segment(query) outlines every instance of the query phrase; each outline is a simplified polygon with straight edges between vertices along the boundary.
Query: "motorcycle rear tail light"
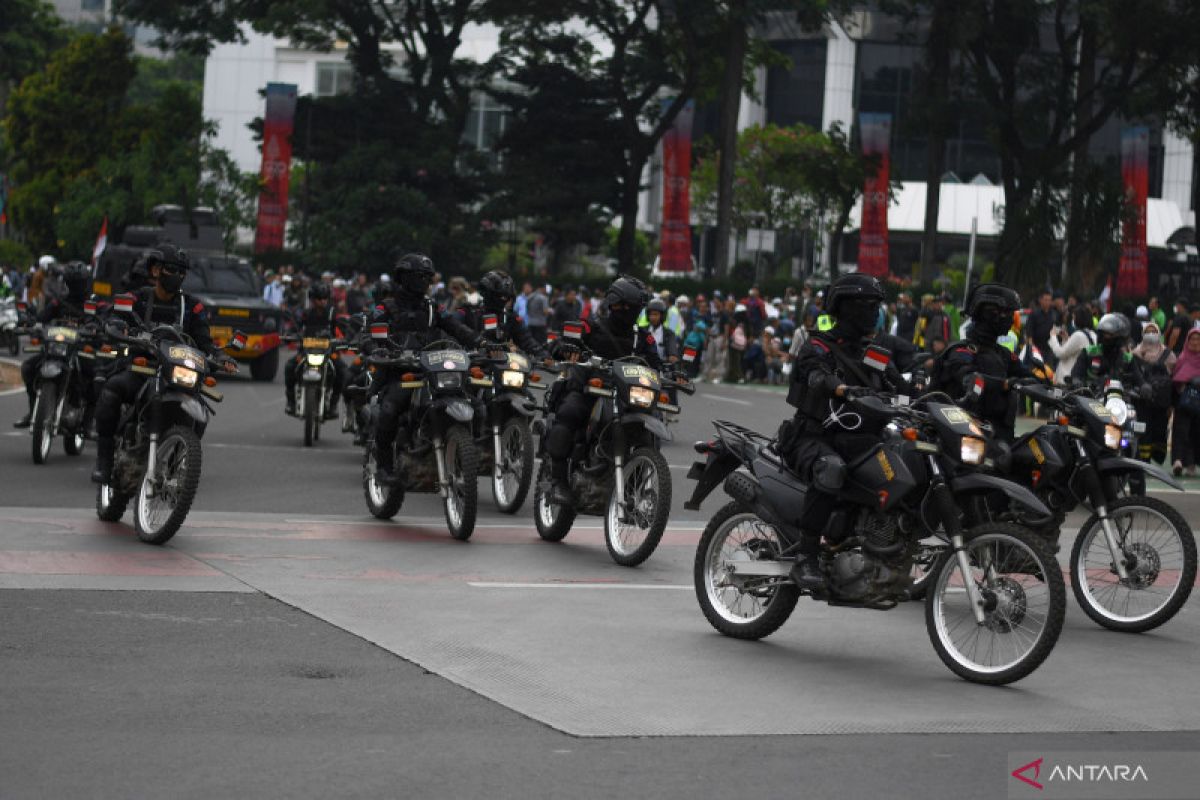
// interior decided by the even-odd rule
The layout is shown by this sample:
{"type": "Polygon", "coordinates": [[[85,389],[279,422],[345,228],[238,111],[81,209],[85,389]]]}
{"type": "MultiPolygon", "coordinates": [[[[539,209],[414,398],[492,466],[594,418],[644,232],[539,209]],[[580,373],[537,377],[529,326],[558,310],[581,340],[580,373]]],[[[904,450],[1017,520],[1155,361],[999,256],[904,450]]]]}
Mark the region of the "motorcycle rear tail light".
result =
{"type": "Polygon", "coordinates": [[[603,388],[603,380],[600,378],[591,378],[588,383],[591,386],[595,388],[603,388]]]}
{"type": "Polygon", "coordinates": [[[133,359],[133,364],[136,366],[143,367],[147,366],[148,362],[146,358],[142,356],[138,356],[133,359]]]}
{"type": "Polygon", "coordinates": [[[410,382],[416,380],[416,374],[409,372],[411,373],[404,373],[401,377],[402,382],[410,382]]]}

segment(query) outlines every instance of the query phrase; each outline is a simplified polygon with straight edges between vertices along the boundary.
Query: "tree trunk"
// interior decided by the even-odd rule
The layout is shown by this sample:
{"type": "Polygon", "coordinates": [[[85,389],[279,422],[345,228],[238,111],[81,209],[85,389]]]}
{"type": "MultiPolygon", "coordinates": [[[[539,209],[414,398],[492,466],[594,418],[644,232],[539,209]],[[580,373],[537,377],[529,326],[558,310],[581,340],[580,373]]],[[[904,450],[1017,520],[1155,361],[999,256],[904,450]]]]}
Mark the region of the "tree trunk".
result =
{"type": "Polygon", "coordinates": [[[641,176],[646,157],[631,153],[628,158],[622,183],[621,212],[621,225],[618,238],[618,267],[620,272],[628,274],[635,270],[634,262],[641,176]]]}
{"type": "Polygon", "coordinates": [[[725,69],[722,81],[719,115],[720,130],[717,211],[717,241],[715,251],[715,275],[725,278],[729,269],[729,243],[732,225],[733,185],[736,162],[738,123],[744,66],[748,39],[745,2],[732,2],[729,19],[725,69]]]}
{"type": "MultiPolygon", "coordinates": [[[[1086,178],[1089,166],[1089,152],[1090,137],[1084,137],[1075,149],[1072,161],[1069,207],[1064,245],[1065,250],[1063,284],[1079,287],[1086,268],[1085,261],[1087,254],[1084,207],[1086,178]]],[[[1096,63],[1095,24],[1086,18],[1081,23],[1081,33],[1079,49],[1079,69],[1076,86],[1075,125],[1077,129],[1085,127],[1091,122],[1092,106],[1090,95],[1094,87],[1096,63]]]]}
{"type": "Polygon", "coordinates": [[[926,47],[926,62],[925,101],[928,105],[928,153],[926,177],[927,191],[921,252],[920,279],[926,282],[931,281],[936,258],[941,177],[945,167],[945,143],[947,132],[949,78],[953,40],[955,4],[945,2],[936,4],[926,47]]]}

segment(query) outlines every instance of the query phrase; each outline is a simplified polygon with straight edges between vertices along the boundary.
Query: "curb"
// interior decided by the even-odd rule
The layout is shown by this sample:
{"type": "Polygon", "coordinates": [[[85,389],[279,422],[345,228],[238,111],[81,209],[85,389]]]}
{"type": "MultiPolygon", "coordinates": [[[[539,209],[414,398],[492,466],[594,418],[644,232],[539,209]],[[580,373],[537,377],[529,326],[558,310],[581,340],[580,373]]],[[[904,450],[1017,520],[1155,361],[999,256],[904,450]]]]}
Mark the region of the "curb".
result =
{"type": "Polygon", "coordinates": [[[0,386],[5,384],[4,373],[9,370],[13,370],[15,374],[12,382],[16,387],[11,389],[0,390],[0,397],[2,397],[24,392],[24,388],[21,381],[19,372],[20,364],[19,360],[8,357],[0,357],[0,386]]]}

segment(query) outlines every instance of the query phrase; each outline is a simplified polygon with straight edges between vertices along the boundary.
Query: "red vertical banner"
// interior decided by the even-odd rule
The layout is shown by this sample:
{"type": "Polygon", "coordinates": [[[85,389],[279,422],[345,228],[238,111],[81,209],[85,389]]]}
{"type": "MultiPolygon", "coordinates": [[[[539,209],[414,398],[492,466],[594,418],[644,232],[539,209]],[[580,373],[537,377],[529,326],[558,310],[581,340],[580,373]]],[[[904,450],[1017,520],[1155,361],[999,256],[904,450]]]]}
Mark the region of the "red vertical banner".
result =
{"type": "Polygon", "coordinates": [[[1146,231],[1147,217],[1149,142],[1149,129],[1145,127],[1128,127],[1121,131],[1121,153],[1122,175],[1126,206],[1126,212],[1122,228],[1122,241],[1117,283],[1117,293],[1124,298],[1144,297],[1148,291],[1148,257],[1146,231]]]}
{"type": "Polygon", "coordinates": [[[858,258],[858,272],[881,277],[889,272],[888,214],[889,194],[891,114],[886,113],[860,113],[860,133],[864,155],[878,157],[878,167],[874,174],[868,176],[864,184],[858,258]]]}
{"type": "MultiPolygon", "coordinates": [[[[691,140],[694,111],[694,104],[690,100],[677,115],[672,125],[662,140],[663,186],[662,222],[660,232],[660,247],[659,270],[666,272],[689,272],[693,270],[690,224],[690,186],[691,140]]],[[[664,106],[670,103],[664,100],[664,106]]]]}
{"type": "Polygon", "coordinates": [[[292,149],[291,138],[298,87],[292,84],[269,83],[266,88],[266,106],[264,121],[261,176],[263,187],[259,197],[255,247],[255,253],[283,249],[287,217],[289,178],[292,149]]]}

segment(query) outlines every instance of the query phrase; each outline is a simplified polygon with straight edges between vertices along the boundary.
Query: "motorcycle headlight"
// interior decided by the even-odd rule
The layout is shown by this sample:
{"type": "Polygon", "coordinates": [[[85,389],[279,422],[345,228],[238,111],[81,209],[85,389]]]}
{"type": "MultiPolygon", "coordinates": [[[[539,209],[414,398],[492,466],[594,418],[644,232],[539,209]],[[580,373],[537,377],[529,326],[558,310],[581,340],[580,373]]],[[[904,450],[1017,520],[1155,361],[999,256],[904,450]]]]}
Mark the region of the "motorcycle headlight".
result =
{"type": "Polygon", "coordinates": [[[652,389],[645,387],[631,387],[629,391],[629,400],[631,405],[642,407],[648,407],[652,406],[656,395],[652,389]]]}
{"type": "Polygon", "coordinates": [[[525,385],[525,377],[523,373],[519,371],[509,370],[505,370],[502,374],[502,383],[504,387],[521,388],[525,385]]]}
{"type": "Polygon", "coordinates": [[[961,459],[963,463],[971,465],[977,465],[982,463],[985,457],[986,449],[986,441],[980,438],[964,436],[961,441],[961,459]]]}
{"type": "Polygon", "coordinates": [[[323,354],[311,354],[306,354],[306,356],[308,365],[315,367],[319,367],[324,363],[325,357],[323,354]]]}
{"type": "Polygon", "coordinates": [[[1114,420],[1117,425],[1123,425],[1129,417],[1129,407],[1125,400],[1119,397],[1114,396],[1107,399],[1105,406],[1113,416],[1114,420]]]}
{"type": "Polygon", "coordinates": [[[437,375],[437,388],[442,389],[459,388],[461,385],[461,375],[454,373],[445,373],[437,375]]]}
{"type": "Polygon", "coordinates": [[[68,349],[66,344],[57,342],[51,342],[48,347],[48,353],[53,356],[66,357],[68,349]]]}
{"type": "Polygon", "coordinates": [[[1122,442],[1121,429],[1118,425],[1110,425],[1105,425],[1104,442],[1106,447],[1115,450],[1119,450],[1122,442]]]}
{"type": "Polygon", "coordinates": [[[182,366],[177,365],[172,368],[171,377],[171,383],[188,388],[192,388],[196,385],[198,378],[198,371],[182,366]]]}

